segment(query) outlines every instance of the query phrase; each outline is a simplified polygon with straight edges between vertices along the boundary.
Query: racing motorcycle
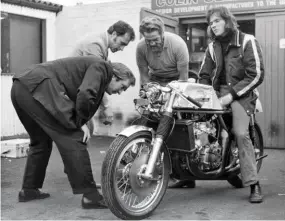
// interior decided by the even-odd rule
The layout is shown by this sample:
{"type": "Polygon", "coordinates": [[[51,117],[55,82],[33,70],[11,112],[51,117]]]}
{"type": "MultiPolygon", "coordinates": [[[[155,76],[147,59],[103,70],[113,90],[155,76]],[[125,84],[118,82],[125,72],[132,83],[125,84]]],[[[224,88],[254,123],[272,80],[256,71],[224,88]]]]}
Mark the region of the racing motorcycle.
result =
{"type": "MultiPolygon", "coordinates": [[[[240,175],[240,166],[238,156],[238,149],[235,138],[231,130],[231,109],[223,109],[212,86],[188,82],[173,81],[164,86],[151,82],[145,85],[144,89],[146,98],[134,99],[136,109],[141,113],[141,117],[137,122],[121,131],[110,145],[103,162],[101,177],[103,194],[109,208],[114,215],[121,219],[143,219],[148,217],[156,208],[162,200],[168,185],[169,178],[181,180],[226,180],[232,185],[238,188],[243,187],[240,175]]],[[[258,171],[259,171],[264,157],[263,137],[260,128],[255,119],[255,114],[251,114],[249,128],[250,136],[254,146],[258,171]]]]}

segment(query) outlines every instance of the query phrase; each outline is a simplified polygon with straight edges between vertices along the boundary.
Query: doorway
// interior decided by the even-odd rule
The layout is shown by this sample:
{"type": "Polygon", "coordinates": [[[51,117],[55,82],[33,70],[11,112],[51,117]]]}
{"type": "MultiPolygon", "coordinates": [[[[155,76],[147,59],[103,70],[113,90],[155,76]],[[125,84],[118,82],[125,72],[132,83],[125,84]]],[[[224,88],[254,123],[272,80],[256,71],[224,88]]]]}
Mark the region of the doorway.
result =
{"type": "MultiPolygon", "coordinates": [[[[202,23],[200,18],[200,22],[195,22],[195,20],[187,19],[190,23],[186,24],[182,22],[181,26],[183,30],[185,30],[186,41],[188,48],[190,58],[189,63],[189,69],[193,70],[198,73],[199,70],[207,47],[210,42],[210,40],[207,35],[207,29],[208,25],[205,21],[203,22],[202,23]]],[[[237,22],[239,27],[237,28],[243,32],[248,34],[255,35],[255,19],[253,19],[243,20],[238,18],[237,22]]]]}

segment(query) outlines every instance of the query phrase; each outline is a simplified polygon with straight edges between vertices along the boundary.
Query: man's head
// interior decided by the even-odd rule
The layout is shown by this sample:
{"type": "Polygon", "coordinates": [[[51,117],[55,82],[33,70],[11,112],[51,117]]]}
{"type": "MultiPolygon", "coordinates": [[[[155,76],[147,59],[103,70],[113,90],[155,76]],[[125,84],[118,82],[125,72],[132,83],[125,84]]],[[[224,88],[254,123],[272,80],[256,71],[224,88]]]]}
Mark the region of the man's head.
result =
{"type": "Polygon", "coordinates": [[[124,47],[128,45],[131,40],[132,42],[135,38],[135,34],[133,29],[129,24],[121,20],[115,23],[111,26],[109,28],[107,31],[109,35],[109,45],[108,45],[111,51],[114,53],[120,50],[123,51],[124,47]]]}
{"type": "Polygon", "coordinates": [[[163,50],[164,40],[164,24],[163,20],[159,17],[158,16],[155,16],[151,17],[146,17],[141,21],[140,28],[140,33],[144,36],[147,47],[148,47],[154,52],[159,52],[163,50]]]}
{"type": "Polygon", "coordinates": [[[237,28],[238,26],[235,18],[231,12],[225,7],[216,7],[218,8],[213,8],[208,10],[206,14],[206,18],[209,26],[208,27],[208,34],[211,39],[213,39],[220,36],[225,36],[228,32],[233,32],[238,29],[237,28]]]}
{"type": "Polygon", "coordinates": [[[136,80],[132,72],[128,67],[121,63],[111,63],[113,70],[114,73],[111,81],[106,90],[106,91],[109,95],[114,94],[121,94],[121,93],[129,88],[129,86],[134,86],[136,81],[136,80]]]}

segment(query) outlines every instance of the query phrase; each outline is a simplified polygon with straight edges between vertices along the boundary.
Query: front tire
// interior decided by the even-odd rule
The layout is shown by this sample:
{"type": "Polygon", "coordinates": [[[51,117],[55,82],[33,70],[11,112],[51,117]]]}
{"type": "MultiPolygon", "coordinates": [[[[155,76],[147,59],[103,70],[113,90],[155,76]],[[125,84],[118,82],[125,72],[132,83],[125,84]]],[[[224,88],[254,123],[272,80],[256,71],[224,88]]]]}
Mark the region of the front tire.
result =
{"type": "MultiPolygon", "coordinates": [[[[140,131],[129,137],[119,135],[112,143],[103,162],[102,171],[102,193],[109,208],[114,215],[121,219],[143,219],[149,216],[154,211],[161,201],[166,191],[169,178],[170,164],[168,155],[160,152],[154,172],[154,177],[158,180],[146,180],[138,176],[138,172],[147,161],[149,152],[145,151],[151,149],[151,145],[152,135],[147,131],[140,131]],[[162,157],[163,155],[163,161],[161,162],[162,157]]],[[[163,150],[165,146],[160,149],[163,150]]]]}
{"type": "MultiPolygon", "coordinates": [[[[255,151],[255,155],[256,159],[260,157],[261,156],[263,156],[264,152],[263,138],[261,130],[258,124],[256,122],[254,127],[255,139],[255,143],[254,147],[255,151]]],[[[237,188],[242,188],[244,187],[242,181],[240,173],[237,175],[235,175],[228,178],[227,181],[233,186],[237,188]]],[[[259,173],[262,163],[262,159],[258,161],[256,167],[257,165],[257,173],[259,173]]],[[[251,139],[253,139],[252,136],[251,139]]]]}

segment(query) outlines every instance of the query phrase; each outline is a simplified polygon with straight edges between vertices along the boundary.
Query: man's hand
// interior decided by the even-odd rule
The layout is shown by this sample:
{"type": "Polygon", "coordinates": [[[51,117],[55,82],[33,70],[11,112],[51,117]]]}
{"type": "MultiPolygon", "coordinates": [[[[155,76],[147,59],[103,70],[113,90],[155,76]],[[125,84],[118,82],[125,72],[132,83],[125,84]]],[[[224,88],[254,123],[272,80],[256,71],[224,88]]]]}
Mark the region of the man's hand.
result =
{"type": "Polygon", "coordinates": [[[142,98],[146,98],[146,91],[144,89],[140,89],[139,93],[139,97],[142,98]]]}
{"type": "Polygon", "coordinates": [[[88,128],[86,124],[84,124],[81,128],[84,133],[83,140],[81,140],[85,143],[87,143],[89,140],[91,136],[90,134],[90,130],[88,128]]]}
{"type": "Polygon", "coordinates": [[[103,124],[107,125],[111,125],[113,121],[113,113],[111,108],[107,107],[106,106],[105,110],[102,111],[104,119],[103,120],[103,124]]]}
{"type": "Polygon", "coordinates": [[[231,94],[228,94],[224,96],[219,99],[221,106],[224,107],[228,106],[231,102],[232,104],[233,98],[231,94]]]}

